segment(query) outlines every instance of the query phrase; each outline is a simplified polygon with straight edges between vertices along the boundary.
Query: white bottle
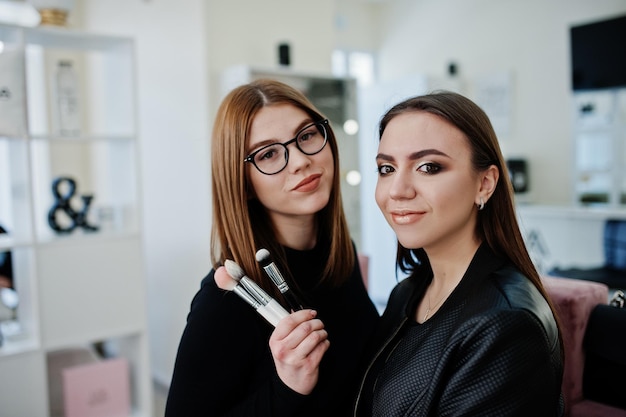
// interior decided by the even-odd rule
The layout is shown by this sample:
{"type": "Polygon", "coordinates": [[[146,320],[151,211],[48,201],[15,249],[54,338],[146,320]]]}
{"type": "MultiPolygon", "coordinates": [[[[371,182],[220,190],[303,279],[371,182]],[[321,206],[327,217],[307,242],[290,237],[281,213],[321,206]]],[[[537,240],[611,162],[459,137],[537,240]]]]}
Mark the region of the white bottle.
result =
{"type": "Polygon", "coordinates": [[[56,76],[58,133],[63,136],[78,136],[80,133],[80,117],[78,81],[77,76],[73,68],[72,61],[66,60],[60,60],[58,66],[56,76]]]}

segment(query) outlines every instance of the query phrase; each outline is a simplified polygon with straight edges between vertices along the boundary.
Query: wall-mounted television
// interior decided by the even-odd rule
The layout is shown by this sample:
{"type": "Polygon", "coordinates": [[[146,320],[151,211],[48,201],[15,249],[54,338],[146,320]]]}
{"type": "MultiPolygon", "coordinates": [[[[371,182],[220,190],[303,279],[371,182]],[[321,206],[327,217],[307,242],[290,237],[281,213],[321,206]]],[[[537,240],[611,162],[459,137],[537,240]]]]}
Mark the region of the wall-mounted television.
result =
{"type": "Polygon", "coordinates": [[[572,86],[572,90],[587,90],[626,87],[626,15],[590,23],[570,27],[570,41],[572,86]]]}

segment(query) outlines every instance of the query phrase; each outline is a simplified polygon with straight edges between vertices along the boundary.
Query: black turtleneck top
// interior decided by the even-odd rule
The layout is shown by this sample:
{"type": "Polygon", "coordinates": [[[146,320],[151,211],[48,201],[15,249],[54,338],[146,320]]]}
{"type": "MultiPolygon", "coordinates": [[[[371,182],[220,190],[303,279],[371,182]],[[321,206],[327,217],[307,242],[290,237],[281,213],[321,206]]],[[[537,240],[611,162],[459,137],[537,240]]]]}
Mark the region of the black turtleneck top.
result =
{"type": "Polygon", "coordinates": [[[291,416],[350,415],[362,369],[359,364],[364,347],[378,319],[378,314],[366,291],[357,261],[349,279],[338,289],[317,285],[327,258],[324,249],[316,248],[309,251],[297,251],[285,247],[290,270],[297,280],[307,306],[315,309],[329,334],[330,346],[321,363],[318,385],[310,395],[304,396],[293,391],[278,378],[268,343],[273,327],[235,294],[219,289],[214,280],[214,269],[203,279],[200,290],[193,299],[185,330],[180,343],[166,406],[165,417],[222,416],[291,416]]]}

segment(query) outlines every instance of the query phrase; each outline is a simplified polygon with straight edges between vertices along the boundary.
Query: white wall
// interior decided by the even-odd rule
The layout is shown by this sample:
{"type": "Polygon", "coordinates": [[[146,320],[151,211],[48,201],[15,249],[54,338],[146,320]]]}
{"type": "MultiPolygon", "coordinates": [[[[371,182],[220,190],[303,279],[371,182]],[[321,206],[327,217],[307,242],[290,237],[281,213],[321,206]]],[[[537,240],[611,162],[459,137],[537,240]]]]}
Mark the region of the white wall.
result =
{"type": "Polygon", "coordinates": [[[304,0],[268,0],[264,1],[236,0],[220,1],[184,0],[141,1],[137,0],[79,0],[78,7],[83,27],[90,32],[129,36],[136,38],[139,121],[143,184],[145,242],[152,372],[159,383],[169,384],[177,348],[192,298],[199,287],[201,278],[210,270],[209,245],[211,212],[210,191],[210,132],[219,94],[217,81],[222,70],[230,65],[247,64],[270,68],[278,63],[277,48],[278,42],[287,41],[292,45],[292,69],[329,73],[334,39],[333,24],[334,15],[333,0],[317,1],[314,5],[304,0]]]}
{"type": "Polygon", "coordinates": [[[296,71],[329,73],[331,68],[331,52],[334,45],[334,0],[319,0],[315,2],[304,0],[229,0],[227,1],[207,1],[206,37],[211,81],[211,106],[213,115],[219,103],[220,94],[219,77],[224,69],[231,66],[244,64],[265,68],[278,67],[278,43],[287,42],[290,46],[291,54],[291,68],[296,71]]]}
{"type": "Polygon", "coordinates": [[[530,201],[546,204],[568,204],[573,200],[571,182],[572,151],[571,144],[571,111],[569,40],[569,26],[626,13],[626,2],[622,0],[525,0],[395,0],[388,3],[383,20],[379,64],[381,80],[390,80],[414,73],[444,77],[448,62],[454,61],[458,64],[461,76],[471,88],[471,82],[478,77],[497,72],[504,72],[511,75],[512,107],[509,133],[500,137],[505,156],[522,156],[528,158],[530,166],[530,201]]]}
{"type": "Polygon", "coordinates": [[[335,0],[334,31],[335,39],[333,47],[343,49],[375,52],[378,48],[381,41],[383,33],[381,29],[380,20],[381,14],[385,5],[391,0],[335,0]]]}
{"type": "Polygon", "coordinates": [[[205,1],[199,0],[141,1],[137,0],[82,0],[84,27],[91,32],[128,36],[136,39],[136,56],[141,169],[144,206],[143,212],[147,279],[148,283],[148,313],[152,367],[153,375],[162,383],[169,384],[178,342],[184,326],[191,299],[199,287],[199,282],[209,269],[210,194],[209,171],[209,133],[206,40],[206,25],[204,19],[205,1]]]}
{"type": "MultiPolygon", "coordinates": [[[[568,25],[626,12],[625,0],[394,0],[375,2],[351,0],[323,0],[316,2],[301,0],[78,0],[84,10],[84,25],[89,31],[133,36],[137,42],[137,56],[140,124],[149,311],[153,372],[160,381],[168,384],[177,347],[191,299],[209,266],[210,198],[209,165],[209,135],[219,93],[216,82],[223,68],[241,63],[270,68],[277,63],[277,42],[291,42],[293,70],[329,72],[331,50],[336,46],[351,49],[378,49],[381,80],[390,84],[406,77],[443,76],[449,61],[458,62],[461,76],[469,82],[486,74],[502,71],[512,74],[512,128],[502,143],[506,155],[523,155],[530,160],[532,200],[543,203],[569,203],[571,160],[568,25]]],[[[384,279],[378,292],[385,293],[394,281],[389,271],[392,264],[381,272],[370,269],[371,274],[384,279]]],[[[375,127],[379,114],[361,122],[375,127]]],[[[387,225],[379,220],[370,222],[362,223],[382,227],[387,225]]],[[[374,203],[372,197],[363,194],[363,202],[374,203]]],[[[394,261],[382,258],[378,262],[386,265],[394,261]]],[[[369,206],[370,213],[376,213],[375,206],[369,206]]]]}
{"type": "Polygon", "coordinates": [[[544,204],[568,204],[573,200],[571,175],[573,162],[569,50],[569,26],[626,13],[626,3],[622,0],[601,0],[592,2],[585,0],[528,0],[523,2],[508,0],[390,0],[382,7],[379,56],[380,84],[362,91],[361,126],[361,152],[363,179],[361,190],[363,223],[368,225],[363,232],[363,251],[370,256],[370,295],[379,305],[383,304],[396,282],[394,265],[396,242],[393,232],[377,209],[373,197],[377,178],[373,170],[376,147],[376,123],[385,110],[408,95],[421,94],[442,86],[461,91],[474,99],[477,91],[476,81],[491,74],[504,74],[510,78],[510,97],[509,127],[499,138],[505,157],[526,157],[529,163],[531,192],[525,197],[526,201],[544,204]],[[459,66],[460,74],[456,83],[441,84],[447,79],[447,66],[452,60],[459,66]]]}

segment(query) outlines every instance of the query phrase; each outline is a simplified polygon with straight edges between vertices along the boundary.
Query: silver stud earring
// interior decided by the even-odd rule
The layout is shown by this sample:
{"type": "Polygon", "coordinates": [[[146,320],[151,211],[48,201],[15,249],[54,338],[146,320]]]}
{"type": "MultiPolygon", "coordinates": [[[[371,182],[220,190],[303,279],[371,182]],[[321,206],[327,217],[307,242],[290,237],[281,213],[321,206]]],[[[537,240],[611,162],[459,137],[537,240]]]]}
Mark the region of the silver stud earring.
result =
{"type": "Polygon", "coordinates": [[[485,205],[485,203],[483,197],[480,197],[480,202],[477,206],[479,211],[483,210],[485,205]]]}

